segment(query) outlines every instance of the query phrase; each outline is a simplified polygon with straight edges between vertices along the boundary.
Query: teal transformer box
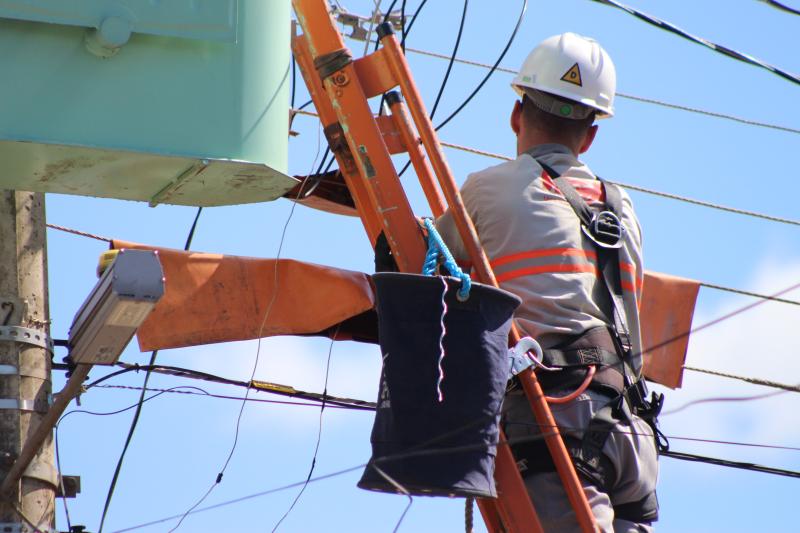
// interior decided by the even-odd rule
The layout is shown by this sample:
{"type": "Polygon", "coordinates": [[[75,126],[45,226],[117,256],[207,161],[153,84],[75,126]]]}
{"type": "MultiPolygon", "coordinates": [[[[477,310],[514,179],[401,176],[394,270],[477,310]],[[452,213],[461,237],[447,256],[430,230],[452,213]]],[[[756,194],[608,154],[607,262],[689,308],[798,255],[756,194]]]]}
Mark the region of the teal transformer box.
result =
{"type": "Polygon", "coordinates": [[[227,205],[273,200],[292,188],[297,182],[286,175],[288,154],[289,89],[291,85],[289,0],[0,0],[0,107],[0,188],[62,193],[184,205],[227,205]]]}

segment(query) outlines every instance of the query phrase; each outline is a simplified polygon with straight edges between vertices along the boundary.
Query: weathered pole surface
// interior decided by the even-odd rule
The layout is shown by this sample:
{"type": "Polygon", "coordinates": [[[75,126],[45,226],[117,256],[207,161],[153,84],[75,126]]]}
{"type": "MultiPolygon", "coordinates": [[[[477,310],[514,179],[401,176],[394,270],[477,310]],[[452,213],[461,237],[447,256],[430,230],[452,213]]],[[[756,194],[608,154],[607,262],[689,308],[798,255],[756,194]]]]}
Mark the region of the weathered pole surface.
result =
{"type": "MultiPolygon", "coordinates": [[[[0,475],[4,478],[31,432],[38,426],[47,408],[51,390],[51,359],[48,350],[40,346],[12,339],[37,332],[44,338],[49,338],[45,205],[44,194],[5,190],[0,192],[0,475]]],[[[58,478],[54,463],[52,432],[20,479],[7,494],[0,494],[0,524],[10,531],[55,531],[55,491],[58,478]]]]}

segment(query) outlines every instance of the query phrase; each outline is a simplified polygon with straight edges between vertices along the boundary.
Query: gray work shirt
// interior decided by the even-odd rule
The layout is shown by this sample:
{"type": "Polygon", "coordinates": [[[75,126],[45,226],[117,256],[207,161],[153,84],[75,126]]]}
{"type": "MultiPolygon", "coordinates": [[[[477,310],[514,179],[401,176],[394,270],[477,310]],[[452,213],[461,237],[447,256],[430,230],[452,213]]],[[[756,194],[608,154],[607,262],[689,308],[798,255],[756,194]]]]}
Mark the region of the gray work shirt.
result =
{"type": "MultiPolygon", "coordinates": [[[[579,219],[564,197],[535,159],[539,159],[568,179],[589,205],[599,205],[605,198],[601,184],[587,166],[580,162],[567,147],[559,144],[544,144],[533,148],[516,159],[469,175],[461,190],[462,197],[501,287],[519,296],[523,302],[514,317],[523,334],[533,336],[545,348],[555,346],[567,336],[580,334],[591,328],[608,324],[603,309],[610,305],[606,289],[600,280],[594,244],[581,232],[579,219]]],[[[641,230],[629,196],[622,190],[622,222],[626,229],[624,244],[620,251],[620,263],[626,308],[637,375],[641,368],[641,343],[638,311],[643,280],[641,230]]],[[[435,224],[457,261],[465,262],[469,260],[457,230],[451,212],[446,212],[435,224]]]]}

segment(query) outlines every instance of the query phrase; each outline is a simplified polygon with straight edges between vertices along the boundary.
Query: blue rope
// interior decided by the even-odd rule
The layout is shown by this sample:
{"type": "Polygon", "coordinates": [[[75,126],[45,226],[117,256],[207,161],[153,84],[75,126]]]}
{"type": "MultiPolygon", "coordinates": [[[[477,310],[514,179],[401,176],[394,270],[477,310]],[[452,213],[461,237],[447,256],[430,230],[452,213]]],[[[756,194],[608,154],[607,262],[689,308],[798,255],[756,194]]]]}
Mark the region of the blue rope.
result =
{"type": "Polygon", "coordinates": [[[459,299],[466,300],[469,296],[471,285],[471,280],[469,275],[465,274],[457,264],[451,253],[433,224],[432,220],[426,218],[423,222],[428,231],[428,248],[423,268],[423,275],[434,275],[438,263],[438,259],[440,254],[444,257],[444,265],[450,274],[461,279],[462,283],[461,287],[458,292],[459,299]]]}

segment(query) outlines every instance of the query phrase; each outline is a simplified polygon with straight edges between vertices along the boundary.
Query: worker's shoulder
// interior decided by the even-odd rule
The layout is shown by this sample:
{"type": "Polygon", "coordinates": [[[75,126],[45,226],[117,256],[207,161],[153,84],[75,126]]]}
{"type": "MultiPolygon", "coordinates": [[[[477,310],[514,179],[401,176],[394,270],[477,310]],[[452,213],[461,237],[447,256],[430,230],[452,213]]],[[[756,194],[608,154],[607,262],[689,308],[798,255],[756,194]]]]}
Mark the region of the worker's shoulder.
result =
{"type": "Polygon", "coordinates": [[[541,168],[535,160],[526,154],[523,154],[515,159],[503,162],[469,174],[465,183],[465,186],[469,185],[474,186],[484,183],[494,182],[496,180],[511,179],[521,176],[530,176],[541,172],[541,168]]]}

